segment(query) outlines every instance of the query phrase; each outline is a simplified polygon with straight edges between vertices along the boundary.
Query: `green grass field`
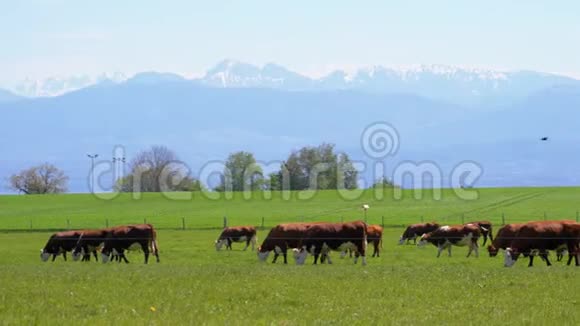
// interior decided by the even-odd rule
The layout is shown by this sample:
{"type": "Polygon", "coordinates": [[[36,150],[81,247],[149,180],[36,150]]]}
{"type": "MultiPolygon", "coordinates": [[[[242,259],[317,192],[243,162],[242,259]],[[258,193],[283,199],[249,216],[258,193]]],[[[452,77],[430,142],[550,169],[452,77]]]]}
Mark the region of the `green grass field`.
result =
{"type": "MultiPolygon", "coordinates": [[[[435,247],[396,246],[402,228],[385,229],[383,251],[380,258],[369,258],[367,266],[356,265],[334,253],[333,265],[306,265],[260,263],[254,252],[240,250],[243,245],[235,244],[232,252],[216,252],[213,245],[224,215],[228,215],[230,224],[259,224],[263,216],[268,226],[282,221],[311,220],[350,220],[363,217],[360,204],[369,203],[368,221],[379,224],[383,215],[387,225],[397,225],[432,219],[447,223],[460,223],[462,219],[485,218],[500,223],[502,211],[507,221],[542,220],[546,211],[549,219],[575,218],[580,188],[512,188],[508,189],[482,189],[478,200],[467,202],[456,199],[446,190],[441,201],[409,198],[397,202],[388,196],[384,201],[373,201],[370,193],[360,200],[346,201],[338,198],[334,192],[324,192],[307,201],[273,199],[245,201],[241,199],[215,201],[198,198],[188,201],[170,201],[157,194],[145,195],[140,201],[122,197],[112,201],[102,201],[86,195],[36,196],[0,196],[0,229],[9,230],[0,233],[0,324],[60,324],[73,321],[82,324],[278,324],[463,324],[553,324],[580,325],[580,269],[559,262],[548,268],[538,259],[532,269],[521,260],[511,269],[504,268],[502,257],[489,258],[483,249],[479,258],[465,258],[467,248],[453,248],[453,256],[437,258],[435,247]],[[66,228],[66,219],[70,219],[72,227],[101,227],[107,218],[111,224],[142,222],[143,218],[157,226],[161,263],[142,264],[142,254],[134,251],[128,255],[131,264],[65,262],[59,257],[56,262],[41,263],[38,252],[51,234],[46,231],[17,231],[29,228],[31,219],[34,228],[66,228]],[[181,217],[186,217],[188,231],[172,230],[181,227],[181,217]]],[[[268,229],[259,231],[260,242],[268,229]]]]}

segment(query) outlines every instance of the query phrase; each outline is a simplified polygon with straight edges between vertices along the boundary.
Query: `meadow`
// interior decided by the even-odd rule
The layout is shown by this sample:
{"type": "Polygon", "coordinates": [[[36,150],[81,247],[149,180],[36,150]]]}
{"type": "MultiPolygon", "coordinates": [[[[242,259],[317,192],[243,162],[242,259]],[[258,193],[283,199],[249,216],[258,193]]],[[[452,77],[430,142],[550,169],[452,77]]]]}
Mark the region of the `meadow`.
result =
{"type": "Polygon", "coordinates": [[[522,325],[555,323],[567,325],[580,325],[580,269],[559,263],[549,268],[538,259],[532,269],[521,260],[512,268],[504,268],[502,257],[491,258],[480,248],[480,258],[466,258],[467,248],[453,248],[453,256],[437,258],[434,246],[419,248],[412,245],[397,246],[397,240],[403,230],[399,225],[419,221],[421,217],[447,222],[459,222],[463,219],[486,218],[500,224],[502,212],[506,219],[542,220],[546,211],[549,218],[574,218],[580,188],[513,188],[509,189],[481,189],[479,200],[462,202],[445,190],[442,200],[404,198],[398,201],[388,197],[382,201],[373,201],[370,193],[355,201],[345,201],[332,192],[324,192],[309,200],[253,199],[170,201],[157,194],[148,194],[138,201],[124,196],[111,201],[98,200],[88,195],[34,196],[0,196],[0,274],[0,324],[54,324],[74,322],[78,324],[245,324],[249,323],[285,325],[302,324],[513,324],[522,325]],[[234,244],[234,250],[216,252],[213,244],[225,214],[231,224],[259,224],[264,216],[266,227],[257,234],[261,242],[270,224],[288,220],[350,220],[364,217],[359,206],[369,202],[368,221],[377,224],[384,218],[386,225],[381,258],[368,258],[368,266],[354,265],[350,259],[341,259],[334,253],[333,265],[316,265],[295,266],[291,257],[288,265],[258,262],[255,252],[242,251],[242,244],[234,244]],[[35,230],[35,226],[53,229],[69,218],[73,227],[100,227],[105,217],[112,224],[141,222],[143,218],[159,227],[158,235],[161,263],[144,265],[141,252],[131,252],[128,256],[131,264],[62,261],[42,263],[38,253],[52,232],[35,230]],[[179,230],[182,216],[187,218],[186,230],[179,230]],[[34,231],[25,231],[32,218],[34,231]]]}

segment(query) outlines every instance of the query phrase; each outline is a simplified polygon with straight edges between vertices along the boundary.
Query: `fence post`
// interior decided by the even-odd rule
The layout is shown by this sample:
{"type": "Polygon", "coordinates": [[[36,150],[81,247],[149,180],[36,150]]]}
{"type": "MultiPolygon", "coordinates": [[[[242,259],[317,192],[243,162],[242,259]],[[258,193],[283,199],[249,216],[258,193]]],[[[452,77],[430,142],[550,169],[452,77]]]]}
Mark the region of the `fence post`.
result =
{"type": "Polygon", "coordinates": [[[228,217],[224,216],[223,221],[223,228],[227,228],[227,218],[228,217]]]}
{"type": "Polygon", "coordinates": [[[182,217],[182,230],[185,230],[185,219],[186,218],[182,217]]]}
{"type": "Polygon", "coordinates": [[[264,224],[265,226],[264,219],[265,221],[264,217],[262,217],[261,222],[261,228],[263,231],[264,228],[264,224]]]}
{"type": "Polygon", "coordinates": [[[385,224],[384,223],[384,217],[383,215],[381,220],[382,222],[382,226],[384,229],[385,224]]]}
{"type": "Polygon", "coordinates": [[[502,226],[505,225],[506,225],[505,220],[505,215],[502,211],[502,226]]]}

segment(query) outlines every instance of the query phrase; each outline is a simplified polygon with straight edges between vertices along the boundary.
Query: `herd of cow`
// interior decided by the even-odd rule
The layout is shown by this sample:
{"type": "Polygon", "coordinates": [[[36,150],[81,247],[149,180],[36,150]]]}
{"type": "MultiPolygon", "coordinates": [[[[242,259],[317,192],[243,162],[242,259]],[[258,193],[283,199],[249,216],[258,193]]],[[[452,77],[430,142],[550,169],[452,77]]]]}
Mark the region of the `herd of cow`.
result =
{"type": "MultiPolygon", "coordinates": [[[[505,251],[505,267],[512,267],[521,255],[529,258],[529,266],[533,266],[534,257],[539,255],[549,267],[551,265],[548,255],[549,250],[556,251],[558,261],[562,260],[564,253],[568,252],[568,266],[574,258],[576,266],[580,266],[580,223],[569,220],[509,224],[501,227],[494,239],[492,231],[492,224],[488,221],[481,221],[451,226],[434,223],[422,223],[408,226],[399,240],[400,245],[413,241],[418,247],[430,243],[437,247],[437,258],[446,248],[450,257],[452,246],[468,246],[467,258],[473,253],[478,257],[478,239],[483,238],[484,247],[488,239],[492,242],[487,248],[491,257],[496,256],[501,248],[505,251]]],[[[260,261],[266,261],[270,253],[274,253],[273,264],[281,254],[286,265],[288,251],[292,252],[295,262],[300,265],[304,264],[309,253],[314,257],[314,265],[318,262],[331,264],[330,251],[339,251],[344,258],[348,252],[354,255],[354,264],[361,257],[363,265],[366,265],[366,250],[369,243],[373,245],[373,257],[379,257],[382,246],[383,227],[376,225],[368,225],[362,221],[343,223],[328,223],[324,222],[280,224],[271,229],[261,245],[257,247],[257,255],[260,261]]],[[[146,264],[151,251],[159,263],[159,256],[155,230],[151,224],[137,224],[90,230],[65,231],[52,234],[40,255],[42,261],[48,261],[51,255],[53,262],[59,254],[66,260],[66,252],[71,252],[74,260],[90,261],[92,254],[97,262],[99,250],[103,263],[114,260],[128,262],[124,252],[137,248],[143,251],[146,264]]],[[[256,249],[257,231],[253,226],[225,227],[215,242],[216,250],[220,250],[225,244],[226,249],[232,249],[232,242],[245,242],[245,251],[251,244],[252,250],[256,249]]]]}
{"type": "MultiPolygon", "coordinates": [[[[491,257],[496,256],[501,248],[505,251],[505,267],[512,267],[520,256],[529,257],[529,266],[533,266],[533,259],[537,254],[549,266],[551,265],[548,255],[549,250],[556,251],[559,262],[567,250],[569,257],[568,266],[574,258],[576,266],[580,266],[580,223],[568,220],[546,221],[506,225],[500,228],[494,240],[491,221],[480,221],[451,226],[434,223],[422,223],[408,226],[399,240],[400,245],[413,241],[416,245],[421,246],[431,243],[438,249],[437,258],[446,248],[450,257],[452,246],[468,246],[467,258],[473,253],[478,257],[478,239],[483,238],[484,247],[488,239],[492,242],[487,248],[491,257]]],[[[382,241],[383,228],[378,225],[368,225],[361,221],[344,223],[327,223],[323,222],[305,223],[290,223],[280,224],[271,229],[263,243],[257,249],[257,254],[260,261],[265,261],[271,252],[274,252],[273,264],[281,254],[287,264],[287,251],[292,251],[296,263],[300,265],[304,264],[309,253],[314,257],[314,265],[319,261],[332,263],[329,253],[338,250],[343,258],[348,251],[355,254],[354,264],[362,256],[362,264],[366,265],[366,249],[368,242],[374,245],[373,257],[379,257],[382,241]]],[[[220,250],[224,245],[230,250],[233,242],[246,242],[245,251],[251,244],[254,251],[257,240],[257,232],[255,227],[250,226],[226,227],[215,242],[216,249],[220,250]]]]}
{"type": "Polygon", "coordinates": [[[124,254],[128,250],[138,248],[143,251],[145,258],[145,263],[148,263],[149,254],[151,251],[159,263],[159,257],[155,230],[151,224],[139,224],[135,225],[118,226],[104,229],[80,230],[58,232],[52,235],[45,246],[41,251],[40,257],[42,261],[48,261],[51,255],[53,262],[58,255],[62,254],[65,261],[67,252],[72,252],[73,260],[79,260],[82,256],[82,261],[89,261],[92,253],[98,262],[98,257],[97,252],[100,250],[103,263],[113,260],[129,262],[124,254]]]}

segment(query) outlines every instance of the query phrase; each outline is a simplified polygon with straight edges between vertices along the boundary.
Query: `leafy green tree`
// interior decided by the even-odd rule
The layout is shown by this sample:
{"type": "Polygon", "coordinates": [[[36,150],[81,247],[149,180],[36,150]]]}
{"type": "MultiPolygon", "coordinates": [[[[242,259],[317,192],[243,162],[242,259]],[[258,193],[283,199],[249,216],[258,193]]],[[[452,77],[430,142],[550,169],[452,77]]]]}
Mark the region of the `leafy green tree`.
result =
{"type": "Polygon", "coordinates": [[[253,154],[249,152],[239,151],[229,155],[226,161],[222,178],[219,186],[214,189],[217,191],[224,191],[228,190],[237,191],[251,191],[264,189],[265,185],[263,173],[262,169],[257,163],[253,154]]]}

